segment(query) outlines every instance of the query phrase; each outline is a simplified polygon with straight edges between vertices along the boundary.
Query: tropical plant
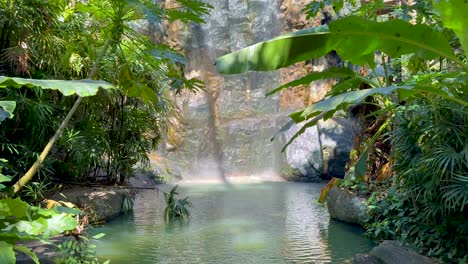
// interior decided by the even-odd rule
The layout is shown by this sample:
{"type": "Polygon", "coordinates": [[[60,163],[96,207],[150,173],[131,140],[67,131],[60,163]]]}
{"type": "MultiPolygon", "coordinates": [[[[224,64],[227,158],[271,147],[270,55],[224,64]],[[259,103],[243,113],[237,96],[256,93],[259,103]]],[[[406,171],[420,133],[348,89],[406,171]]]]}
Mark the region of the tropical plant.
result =
{"type": "MultiPolygon", "coordinates": [[[[20,196],[30,194],[37,203],[44,190],[33,184],[21,194],[20,189],[31,181],[36,173],[41,174],[36,181],[46,184],[53,181],[87,180],[89,175],[99,176],[103,171],[111,175],[112,180],[122,179],[131,174],[132,165],[147,159],[146,155],[157,143],[166,117],[171,111],[170,93],[179,93],[183,89],[196,90],[201,84],[196,80],[188,80],[183,77],[184,58],[166,45],[152,42],[151,38],[136,31],[135,23],[148,22],[152,27],[165,21],[181,20],[186,23],[192,22],[201,23],[200,15],[208,12],[210,6],[199,1],[179,0],[173,9],[166,9],[152,1],[115,0],[101,1],[72,1],[15,0],[0,2],[0,74],[0,100],[0,156],[13,158],[5,167],[10,177],[0,174],[0,195],[8,198],[13,192],[20,196]],[[19,179],[11,188],[8,182],[12,179],[19,179]],[[98,94],[92,98],[84,98],[98,94]]],[[[4,263],[14,263],[14,250],[23,251],[38,260],[27,248],[15,244],[20,240],[40,239],[45,242],[47,237],[75,228],[77,223],[73,216],[77,211],[60,207],[45,209],[27,204],[19,199],[5,198],[0,201],[0,257],[4,263]]],[[[73,255],[91,247],[72,243],[73,255]]],[[[84,259],[92,261],[87,254],[84,259]]]]}
{"type": "MultiPolygon", "coordinates": [[[[381,239],[399,239],[410,245],[417,247],[428,255],[441,258],[445,262],[465,263],[468,259],[468,227],[466,215],[468,211],[468,186],[466,176],[468,172],[468,143],[468,112],[466,108],[460,108],[443,99],[427,97],[419,100],[408,107],[402,107],[397,116],[397,124],[394,134],[394,164],[393,169],[397,172],[395,184],[386,191],[375,192],[374,197],[371,201],[370,215],[374,218],[369,223],[368,234],[381,239]]],[[[459,98],[468,99],[465,95],[458,93],[459,98]]]]}
{"type": "Polygon", "coordinates": [[[35,263],[39,263],[38,259],[34,252],[22,245],[17,245],[18,241],[39,240],[45,241],[52,236],[57,235],[65,231],[70,231],[76,228],[77,222],[74,216],[80,212],[79,210],[60,207],[56,207],[52,209],[44,209],[30,205],[18,198],[15,199],[9,198],[0,199],[0,259],[2,259],[2,263],[15,263],[15,251],[20,251],[30,256],[35,263]]]}
{"type": "MultiPolygon", "coordinates": [[[[82,212],[76,209],[59,206],[52,208],[46,209],[28,204],[19,198],[14,199],[9,197],[10,189],[6,185],[12,178],[2,174],[3,165],[0,168],[0,258],[3,263],[16,263],[15,251],[24,253],[29,256],[36,263],[40,263],[35,253],[25,246],[17,243],[26,241],[37,240],[47,242],[50,237],[57,235],[63,232],[73,230],[77,227],[78,223],[74,217],[82,212]]],[[[0,160],[0,165],[8,162],[5,160],[0,160]]]]}
{"type": "MultiPolygon", "coordinates": [[[[78,236],[77,239],[66,241],[57,246],[62,254],[61,258],[57,260],[57,263],[70,264],[97,264],[101,263],[96,256],[96,244],[92,243],[105,236],[102,232],[91,237],[89,237],[82,235],[78,236]]],[[[107,264],[111,261],[107,260],[102,263],[107,264]]]]}
{"type": "Polygon", "coordinates": [[[164,192],[164,196],[166,203],[166,207],[164,211],[164,219],[168,222],[177,219],[182,219],[190,217],[190,212],[188,208],[193,206],[191,202],[187,199],[190,197],[186,197],[182,199],[175,198],[179,193],[177,192],[178,184],[171,189],[169,193],[164,192]]]}
{"type": "MultiPolygon", "coordinates": [[[[442,57],[458,66],[462,71],[468,69],[468,65],[458,58],[444,34],[424,24],[413,25],[403,20],[398,19],[382,22],[377,22],[356,16],[351,16],[336,20],[328,25],[303,30],[281,36],[240,50],[216,59],[216,68],[221,73],[230,74],[239,73],[251,70],[260,71],[274,70],[297,62],[322,56],[334,50],[345,60],[357,65],[370,67],[375,72],[376,63],[374,53],[378,51],[383,52],[390,58],[397,58],[407,54],[413,54],[420,60],[426,61],[442,57]]],[[[314,72],[302,78],[283,85],[271,91],[268,95],[276,93],[287,87],[307,84],[318,79],[341,78],[340,82],[330,92],[329,97],[302,110],[291,114],[291,121],[282,128],[280,132],[287,130],[294,123],[306,122],[304,126],[291,138],[286,147],[309,127],[316,125],[319,120],[331,118],[337,111],[346,110],[351,106],[362,103],[370,96],[388,96],[397,92],[399,101],[407,101],[427,95],[439,96],[465,107],[468,103],[449,92],[434,84],[420,83],[416,80],[412,79],[403,84],[391,85],[388,73],[385,77],[385,83],[373,81],[346,68],[332,68],[319,73],[314,72]],[[371,88],[362,90],[355,82],[360,83],[365,83],[371,88]]],[[[441,15],[446,26],[453,29],[459,37],[462,47],[468,47],[468,42],[465,42],[465,32],[459,28],[459,24],[468,23],[463,17],[458,25],[456,13],[443,11],[441,15]]],[[[365,150],[353,169],[354,178],[358,178],[365,174],[366,164],[369,152],[365,150]]],[[[443,1],[433,3],[437,10],[450,10],[459,8],[454,4],[447,4],[443,1]]],[[[388,126],[389,122],[384,122],[382,126],[388,126]]],[[[467,4],[456,0],[462,6],[467,4]]]]}
{"type": "MultiPolygon", "coordinates": [[[[397,238],[417,247],[424,253],[441,258],[445,261],[466,263],[466,226],[459,223],[467,221],[466,214],[467,191],[466,170],[467,129],[466,110],[468,104],[466,80],[468,45],[468,20],[461,10],[468,8],[467,1],[418,1],[412,6],[405,6],[390,12],[399,13],[401,19],[383,20],[377,17],[377,9],[370,11],[369,6],[362,6],[350,16],[337,19],[329,24],[288,34],[251,46],[216,59],[217,70],[221,73],[230,74],[248,71],[270,71],[298,62],[319,57],[335,50],[345,62],[346,68],[332,68],[319,73],[315,72],[274,89],[268,95],[276,93],[287,87],[306,84],[319,79],[338,79],[337,83],[323,100],[290,115],[291,119],[279,132],[285,131],[294,123],[306,123],[288,143],[286,147],[309,127],[316,125],[319,120],[332,118],[336,112],[364,105],[372,106],[371,111],[364,111],[364,120],[373,117],[372,123],[367,123],[366,139],[355,146],[352,163],[344,182],[350,187],[358,187],[379,197],[373,207],[375,217],[369,225],[371,231],[378,237],[385,232],[384,238],[397,238]],[[362,188],[361,182],[372,180],[368,175],[393,174],[382,171],[392,165],[394,177],[392,187],[381,188],[379,182],[362,188]],[[368,69],[373,73],[366,76],[350,70],[352,64],[368,69]],[[377,74],[379,66],[385,74],[377,74]],[[406,76],[401,70],[405,66],[406,76]]],[[[340,6],[343,1],[323,1],[340,6]]],[[[383,8],[383,1],[375,1],[378,8],[383,8]]],[[[314,12],[323,7],[310,5],[314,12]]]]}
{"type": "Polygon", "coordinates": [[[125,196],[123,200],[122,207],[122,212],[126,214],[127,213],[133,210],[135,200],[134,197],[129,196],[125,196]]]}
{"type": "MultiPolygon", "coordinates": [[[[104,82],[88,80],[78,81],[39,80],[34,80],[18,78],[11,78],[0,76],[0,88],[13,87],[40,87],[43,89],[57,89],[65,95],[76,93],[81,98],[84,96],[91,96],[96,94],[99,87],[109,88],[113,87],[109,84],[104,82]]],[[[61,135],[66,126],[79,105],[77,103],[72,109],[63,121],[59,128],[46,146],[43,151],[34,164],[25,175],[20,178],[14,185],[14,192],[16,193],[20,191],[23,186],[30,182],[32,178],[42,164],[55,143],[61,135]]]]}
{"type": "MultiPolygon", "coordinates": [[[[88,101],[85,107],[78,107],[81,103],[87,83],[73,82],[65,83],[53,80],[26,80],[22,79],[2,80],[3,87],[19,87],[37,86],[54,89],[61,88],[64,95],[69,95],[74,90],[78,96],[76,103],[70,105],[70,99],[63,99],[59,96],[53,95],[54,100],[65,106],[58,116],[64,116],[64,120],[41,154],[35,157],[36,162],[14,186],[16,193],[28,182],[45,162],[45,158],[68,125],[82,125],[87,121],[96,120],[80,134],[92,135],[100,125],[97,121],[108,122],[103,128],[106,133],[99,133],[94,146],[102,147],[89,155],[82,155],[74,149],[59,150],[52,159],[52,166],[63,168],[60,163],[64,157],[69,165],[76,160],[81,167],[80,176],[87,175],[91,172],[106,171],[112,179],[124,180],[131,172],[132,165],[146,158],[145,153],[156,145],[160,131],[152,138],[141,136],[150,132],[150,124],[157,129],[163,126],[164,114],[168,114],[170,110],[167,99],[170,89],[178,92],[183,88],[195,89],[200,83],[194,80],[186,80],[183,76],[180,65],[185,59],[163,44],[151,43],[150,38],[137,33],[131,24],[146,20],[151,24],[160,23],[162,19],[203,22],[199,16],[206,13],[210,6],[199,1],[178,1],[179,5],[174,9],[165,9],[151,1],[137,1],[112,0],[69,3],[62,1],[14,1],[2,2],[3,18],[14,17],[18,14],[23,14],[17,25],[3,27],[2,35],[8,36],[2,44],[2,52],[13,58],[20,58],[7,65],[2,65],[5,72],[23,75],[74,79],[86,77],[91,80],[96,77],[109,80],[117,90],[111,92],[106,103],[98,106],[88,101]],[[36,35],[45,36],[46,40],[53,39],[57,45],[49,45],[45,42],[36,43],[36,35]],[[86,115],[75,121],[72,116],[77,111],[86,115]],[[35,24],[30,21],[44,21],[48,23],[36,22],[44,25],[30,30],[35,24]],[[38,54],[51,54],[54,58],[46,60],[38,54]],[[105,107],[107,116],[95,116],[103,110],[99,107],[105,107]],[[50,48],[48,52],[35,48],[50,48]],[[20,37],[14,32],[24,32],[20,37]],[[17,43],[23,43],[20,48],[16,48],[17,43]]],[[[16,103],[12,99],[0,102],[0,119],[13,118],[13,111],[16,103]]],[[[10,144],[19,155],[19,149],[30,145],[10,144]]],[[[12,22],[8,19],[0,20],[5,26],[12,22]]],[[[16,131],[13,125],[11,131],[16,131]]]]}

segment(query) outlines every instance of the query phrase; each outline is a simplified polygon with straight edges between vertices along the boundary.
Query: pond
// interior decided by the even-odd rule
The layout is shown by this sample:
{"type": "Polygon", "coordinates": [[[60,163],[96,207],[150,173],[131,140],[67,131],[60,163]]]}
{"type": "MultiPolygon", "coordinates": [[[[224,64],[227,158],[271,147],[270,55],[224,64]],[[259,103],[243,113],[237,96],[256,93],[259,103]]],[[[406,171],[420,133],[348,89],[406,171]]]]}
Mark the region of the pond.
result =
{"type": "MultiPolygon", "coordinates": [[[[368,252],[375,244],[362,236],[361,228],[330,220],[326,207],[316,202],[323,184],[287,183],[259,183],[257,184],[237,184],[230,187],[221,184],[180,186],[181,197],[189,196],[194,206],[191,210],[192,214],[189,221],[167,224],[163,220],[164,201],[162,193],[150,190],[141,192],[136,197],[134,213],[117,218],[98,230],[107,234],[98,243],[98,255],[103,259],[111,259],[111,263],[211,263],[215,264],[310,263],[339,263],[355,254],[368,252]]],[[[171,186],[164,186],[163,190],[169,190],[171,186]]]]}

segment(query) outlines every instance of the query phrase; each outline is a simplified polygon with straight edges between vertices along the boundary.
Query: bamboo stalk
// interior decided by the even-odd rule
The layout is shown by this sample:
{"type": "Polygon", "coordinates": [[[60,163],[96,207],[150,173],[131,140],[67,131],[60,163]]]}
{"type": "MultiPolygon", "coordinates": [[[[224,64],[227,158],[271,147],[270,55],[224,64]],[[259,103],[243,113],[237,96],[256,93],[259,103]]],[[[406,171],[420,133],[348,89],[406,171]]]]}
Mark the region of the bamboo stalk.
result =
{"type": "MultiPolygon", "coordinates": [[[[75,102],[72,108],[67,115],[53,136],[43,150],[36,161],[30,168],[13,186],[13,191],[15,195],[28,183],[32,180],[34,176],[37,172],[57,141],[63,133],[71,118],[78,108],[82,101],[83,97],[79,96],[75,102]]],[[[113,38],[109,38],[98,56],[94,65],[87,79],[93,79],[95,76],[99,67],[99,65],[107,50],[112,42],[113,38]]]]}

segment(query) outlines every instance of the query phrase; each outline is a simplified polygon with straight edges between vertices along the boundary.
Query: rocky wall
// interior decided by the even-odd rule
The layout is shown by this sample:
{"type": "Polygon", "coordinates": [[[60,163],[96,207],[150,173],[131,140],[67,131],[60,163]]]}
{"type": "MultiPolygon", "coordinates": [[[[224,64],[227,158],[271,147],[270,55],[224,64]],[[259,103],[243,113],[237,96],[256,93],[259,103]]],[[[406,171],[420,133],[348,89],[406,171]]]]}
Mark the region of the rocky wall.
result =
{"type": "MultiPolygon", "coordinates": [[[[196,94],[188,93],[177,99],[180,117],[172,122],[169,130],[172,134],[159,151],[164,156],[179,163],[185,177],[211,177],[224,172],[228,175],[247,175],[269,171],[279,172],[282,167],[289,165],[300,170],[306,180],[316,180],[320,175],[343,176],[345,163],[352,144],[353,131],[351,122],[338,119],[328,121],[322,124],[321,128],[313,128],[291,145],[284,154],[280,150],[285,143],[299,127],[294,127],[283,136],[272,142],[271,138],[288,121],[287,114],[318,101],[331,89],[334,81],[323,81],[315,82],[310,85],[286,90],[277,95],[265,98],[267,92],[282,84],[301,77],[312,71],[318,71],[341,64],[340,58],[332,54],[319,59],[296,64],[287,68],[270,72],[252,72],[243,74],[222,76],[216,72],[213,64],[216,58],[222,55],[285,33],[323,23],[322,15],[307,21],[302,9],[311,0],[207,0],[213,7],[211,13],[204,17],[206,24],[184,26],[180,23],[164,24],[163,29],[165,41],[184,52],[187,58],[186,75],[190,78],[197,78],[205,82],[205,91],[201,91],[196,94]],[[318,167],[321,173],[310,173],[310,160],[318,167]]],[[[171,7],[175,4],[171,0],[165,0],[164,5],[171,7]]]]}

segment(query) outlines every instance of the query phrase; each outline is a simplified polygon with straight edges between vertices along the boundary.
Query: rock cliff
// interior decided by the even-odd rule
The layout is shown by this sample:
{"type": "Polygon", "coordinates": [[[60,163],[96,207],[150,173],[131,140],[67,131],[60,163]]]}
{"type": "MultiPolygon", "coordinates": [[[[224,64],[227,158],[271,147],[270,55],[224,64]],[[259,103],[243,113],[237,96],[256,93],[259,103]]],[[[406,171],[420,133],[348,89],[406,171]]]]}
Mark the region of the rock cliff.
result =
{"type": "MultiPolygon", "coordinates": [[[[353,136],[352,122],[344,119],[336,119],[321,123],[299,138],[283,154],[280,150],[285,143],[301,125],[292,128],[277,140],[271,141],[272,136],[288,121],[287,114],[320,100],[332,87],[334,81],[319,81],[306,86],[285,90],[280,94],[265,98],[267,92],[282,84],[303,76],[311,71],[319,71],[342,63],[336,55],[331,54],[317,60],[300,63],[284,69],[270,72],[253,72],[235,75],[219,75],[215,70],[213,63],[216,58],[222,55],[279,35],[283,33],[321,24],[325,22],[322,15],[307,21],[302,9],[310,1],[302,0],[210,0],[206,2],[213,6],[211,13],[205,17],[206,24],[185,26],[179,23],[165,24],[161,29],[165,35],[165,41],[185,53],[188,62],[185,69],[187,77],[200,79],[205,82],[205,90],[195,94],[188,93],[177,99],[180,118],[172,121],[169,131],[173,131],[160,151],[166,157],[179,163],[185,177],[215,176],[225,172],[228,175],[250,175],[268,171],[277,173],[286,165],[299,170],[305,180],[316,180],[321,176],[343,176],[353,136]]],[[[170,7],[175,4],[170,0],[165,0],[164,4],[170,7]]]]}

